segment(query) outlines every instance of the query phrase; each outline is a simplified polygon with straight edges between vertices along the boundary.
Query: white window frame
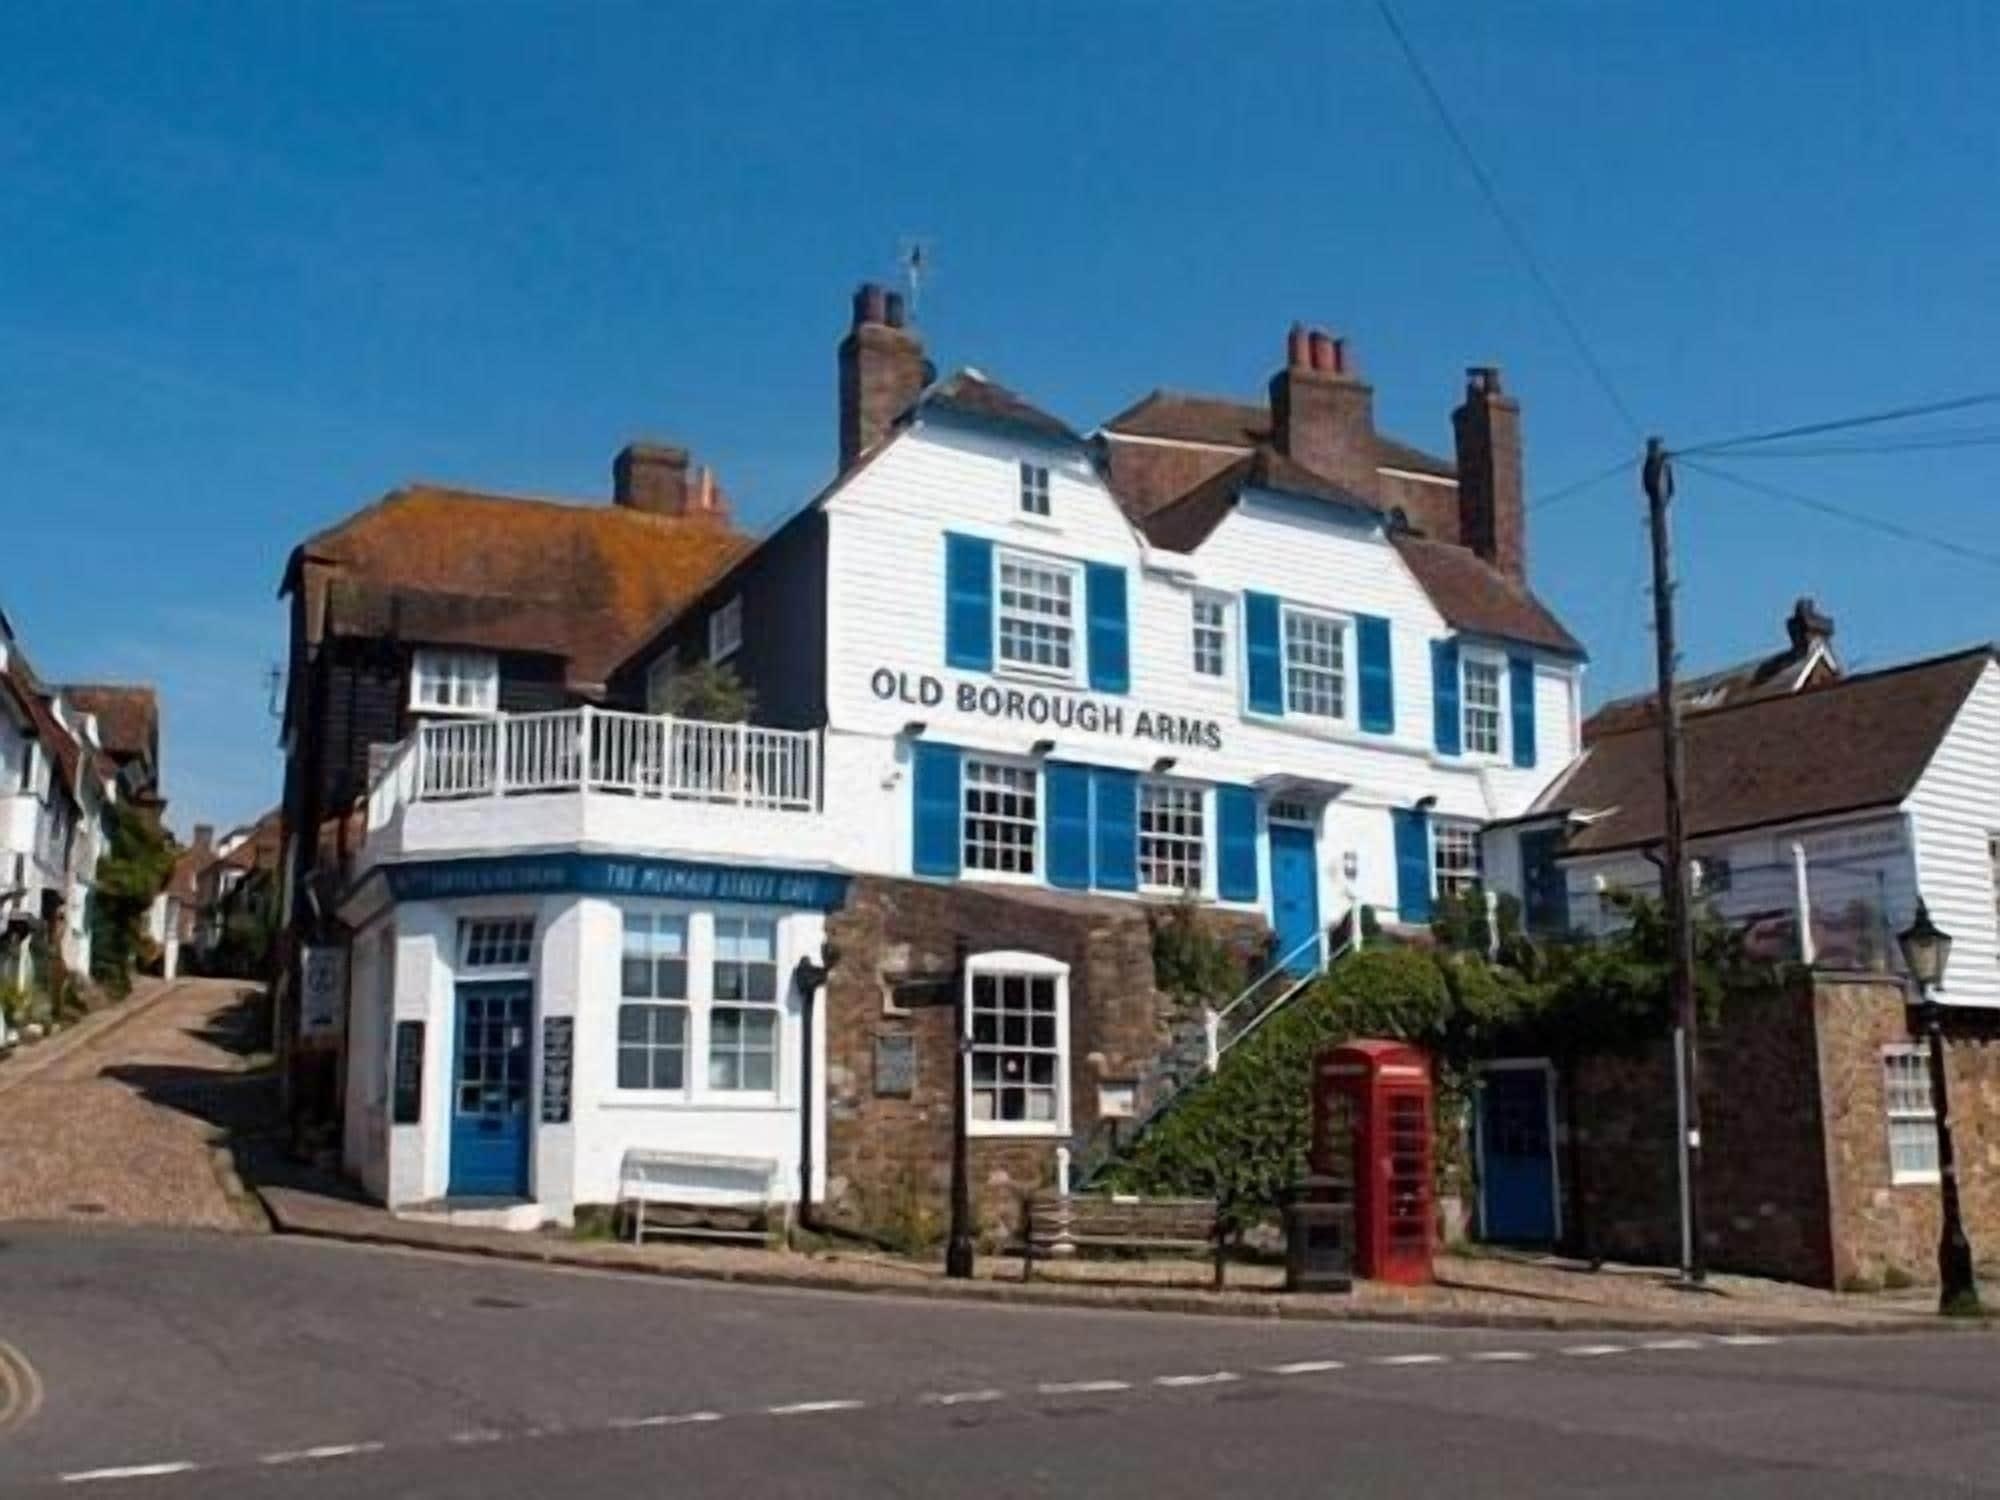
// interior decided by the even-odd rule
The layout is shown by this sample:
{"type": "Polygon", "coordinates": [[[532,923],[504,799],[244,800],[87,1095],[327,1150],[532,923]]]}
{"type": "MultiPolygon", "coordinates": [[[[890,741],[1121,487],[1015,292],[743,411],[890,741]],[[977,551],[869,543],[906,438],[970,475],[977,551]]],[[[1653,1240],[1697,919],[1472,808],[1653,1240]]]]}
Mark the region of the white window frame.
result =
{"type": "MultiPolygon", "coordinates": [[[[776,1101],[782,1090],[785,1055],[785,1010],[788,986],[783,961],[783,926],[777,915],[752,909],[713,911],[706,926],[709,940],[704,966],[707,994],[700,1056],[702,1093],[713,1101],[776,1101]],[[716,1084],[713,1072],[716,1055],[715,1013],[724,1009],[749,1013],[768,1013],[770,1024],[770,1085],[762,1088],[716,1084]],[[743,997],[720,998],[715,979],[722,962],[722,929],[725,924],[762,925],[769,927],[773,994],[766,1000],[743,997]]],[[[739,1036],[735,1053],[740,1081],[744,1057],[748,1055],[739,1036]]]]}
{"type": "Polygon", "coordinates": [[[496,654],[484,651],[429,648],[419,648],[413,653],[409,676],[409,710],[425,714],[491,715],[498,712],[499,684],[499,662],[496,654]]]}
{"type": "Polygon", "coordinates": [[[1459,663],[1460,751],[1467,760],[1504,761],[1510,756],[1509,670],[1505,655],[1487,650],[1467,647],[1461,650],[1459,663]],[[1471,690],[1472,674],[1475,669],[1492,671],[1494,675],[1493,744],[1491,748],[1473,748],[1474,707],[1471,690]]]}
{"type": "Polygon", "coordinates": [[[741,650],[743,635],[743,612],[741,595],[731,598],[710,613],[707,623],[708,661],[719,664],[728,660],[741,650]]]}
{"type": "Polygon", "coordinates": [[[1086,681],[1085,575],[1082,565],[1075,561],[1017,549],[995,548],[992,587],[993,668],[997,675],[1016,676],[1045,682],[1075,684],[1086,681]],[[1009,566],[1065,577],[1068,581],[1068,668],[1008,658],[1004,652],[1006,623],[1011,619],[1032,627],[1050,625],[1054,617],[1040,612],[1008,608],[1004,601],[1006,572],[1009,566]]]}
{"type": "Polygon", "coordinates": [[[1884,1046],[1881,1055],[1885,1140],[1892,1186],[1936,1184],[1941,1181],[1936,1145],[1936,1117],[1930,1093],[1928,1048],[1920,1043],[1897,1043],[1884,1046]],[[1912,1135],[1921,1130],[1929,1168],[1897,1166],[1897,1138],[1899,1125],[1912,1135]],[[1895,1075],[1899,1072],[1916,1074],[1914,1082],[1907,1077],[1899,1082],[1895,1075]]]}
{"type": "Polygon", "coordinates": [[[1231,642],[1233,612],[1229,595],[1207,590],[1196,590],[1191,594],[1189,609],[1189,665],[1192,676],[1199,682],[1227,684],[1231,676],[1231,642]],[[1204,610],[1214,611],[1214,620],[1205,621],[1202,616],[1204,610]],[[1213,660],[1213,671],[1204,666],[1204,661],[1213,660]],[[1205,654],[1211,645],[1214,653],[1212,657],[1205,654]]]}
{"type": "Polygon", "coordinates": [[[1465,870],[1457,869],[1448,873],[1444,867],[1444,856],[1448,845],[1462,836],[1467,839],[1471,858],[1471,889],[1483,889],[1485,878],[1480,824],[1474,820],[1433,817],[1430,821],[1432,890],[1435,898],[1447,895],[1447,881],[1462,881],[1465,870]]]}
{"type": "MultiPolygon", "coordinates": [[[[786,1105],[791,1048],[796,1046],[788,910],[748,904],[653,901],[635,898],[616,902],[619,913],[619,975],[610,998],[611,1021],[598,1023],[591,1046],[602,1046],[612,1072],[602,1102],[606,1109],[686,1109],[696,1111],[766,1111],[786,1105]],[[686,997],[685,1060],[682,1089],[621,1088],[617,1084],[618,1031],[615,1017],[623,1002],[623,924],[628,916],[678,918],[686,923],[686,997]],[[715,967],[720,948],[719,925],[738,920],[770,922],[773,933],[774,995],[770,1002],[719,1001],[724,1007],[768,1008],[773,1012],[771,1088],[735,1089],[711,1086],[709,1070],[716,1008],[715,967]]],[[[669,1004],[674,1002],[635,999],[634,1004],[669,1004]]],[[[602,1010],[583,1013],[602,1016],[602,1010]]]]}
{"type": "Polygon", "coordinates": [[[683,1100],[693,1095],[698,1059],[695,1049],[695,925],[691,913],[681,910],[620,904],[620,975],[614,1015],[612,1097],[619,1099],[646,1097],[683,1100]],[[663,1049],[653,1037],[649,1021],[648,1035],[642,1042],[628,1043],[624,1035],[624,1012],[629,1006],[653,1010],[678,1010],[681,1014],[681,1084],[677,1087],[659,1087],[651,1083],[653,1053],[663,1049]],[[662,996],[657,991],[658,954],[652,951],[651,940],[660,921],[679,922],[681,929],[683,978],[680,997],[662,996]],[[624,980],[624,968],[634,920],[648,924],[652,993],[643,996],[627,993],[624,980]],[[621,1077],[625,1051],[636,1046],[647,1055],[649,1083],[627,1086],[621,1077]]]}
{"type": "Polygon", "coordinates": [[[535,913],[516,911],[462,916],[458,919],[455,939],[456,969],[460,976],[480,979],[530,977],[539,933],[535,913]],[[499,958],[494,956],[494,946],[504,940],[509,950],[499,958]],[[517,945],[523,950],[517,960],[511,950],[517,945]]]}
{"type": "Polygon", "coordinates": [[[1358,675],[1355,653],[1355,632],[1352,618],[1342,614],[1286,603],[1280,609],[1279,647],[1285,714],[1325,724],[1352,726],[1357,713],[1358,675]],[[1296,620],[1314,627],[1332,626],[1340,663],[1337,672],[1339,712],[1328,714],[1303,707],[1294,699],[1293,671],[1336,675],[1336,668],[1321,666],[1295,666],[1292,651],[1292,622],[1296,620]]]}
{"type": "Polygon", "coordinates": [[[1148,893],[1172,895],[1201,895],[1206,891],[1209,867],[1209,824],[1206,789],[1198,784],[1145,777],[1140,781],[1137,820],[1138,866],[1140,889],[1148,893]],[[1178,864],[1185,865],[1189,848],[1194,856],[1191,881],[1149,879],[1149,875],[1178,864]],[[1149,828],[1149,819],[1191,819],[1194,829],[1192,836],[1170,826],[1149,828]]]}
{"type": "Polygon", "coordinates": [[[1046,811],[1045,794],[1039,767],[1033,763],[1003,756],[969,753],[962,759],[958,834],[961,872],[969,878],[1042,884],[1046,851],[1043,824],[1046,811]],[[997,815],[981,811],[979,820],[1028,829],[1028,869],[993,868],[972,859],[974,848],[998,850],[1009,846],[990,840],[975,844],[972,827],[975,817],[970,800],[976,789],[1031,796],[1033,809],[1025,816],[1016,812],[997,815]],[[1000,772],[1000,776],[976,788],[976,772],[1000,772]],[[1001,778],[1010,781],[1010,787],[999,786],[1001,778]]]}
{"type": "Polygon", "coordinates": [[[1016,951],[999,951],[970,955],[965,963],[963,1004],[966,1050],[961,1060],[969,1114],[977,1109],[974,1058],[981,1054],[1036,1056],[1055,1056],[1053,1120],[968,1119],[967,1134],[978,1137],[1066,1138],[1071,1132],[1070,1044],[1070,966],[1040,954],[1016,951]],[[1033,1044],[1031,1023],[1028,1042],[1017,1047],[1000,1040],[984,1045],[974,1042],[978,1020],[975,1010],[976,981],[982,978],[1001,980],[1016,978],[1053,983],[1054,1043],[1051,1049],[1033,1044]]]}
{"type": "Polygon", "coordinates": [[[1049,470],[1047,466],[1034,464],[1024,460],[1019,463],[1019,514],[1038,520],[1052,519],[1052,496],[1049,470]]]}

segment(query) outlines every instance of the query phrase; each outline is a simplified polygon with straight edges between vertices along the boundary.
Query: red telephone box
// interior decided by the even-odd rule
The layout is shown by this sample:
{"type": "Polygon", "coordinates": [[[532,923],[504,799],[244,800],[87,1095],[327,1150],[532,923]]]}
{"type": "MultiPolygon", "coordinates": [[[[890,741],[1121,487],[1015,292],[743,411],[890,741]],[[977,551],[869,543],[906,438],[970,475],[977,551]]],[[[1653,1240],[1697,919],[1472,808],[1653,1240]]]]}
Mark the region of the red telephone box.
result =
{"type": "Polygon", "coordinates": [[[1433,1275],[1433,1087],[1429,1059],[1421,1050],[1393,1040],[1361,1040],[1325,1048],[1315,1060],[1311,1162],[1313,1172],[1353,1181],[1355,1273],[1365,1278],[1407,1284],[1429,1283],[1433,1275]]]}

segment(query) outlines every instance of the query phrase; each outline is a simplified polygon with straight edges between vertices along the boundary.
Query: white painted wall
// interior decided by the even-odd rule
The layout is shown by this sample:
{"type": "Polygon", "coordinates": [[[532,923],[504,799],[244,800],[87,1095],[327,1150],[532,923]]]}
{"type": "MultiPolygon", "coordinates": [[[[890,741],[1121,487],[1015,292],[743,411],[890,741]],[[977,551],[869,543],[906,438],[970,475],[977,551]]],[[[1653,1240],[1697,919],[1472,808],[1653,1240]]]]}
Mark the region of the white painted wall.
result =
{"type": "Polygon", "coordinates": [[[2000,831],[2000,667],[1990,661],[1906,804],[1917,849],[1918,879],[1934,921],[1955,939],[1940,999],[1969,1005],[2000,1006],[2000,931],[1996,931],[1996,891],[1987,840],[2000,831]]]}

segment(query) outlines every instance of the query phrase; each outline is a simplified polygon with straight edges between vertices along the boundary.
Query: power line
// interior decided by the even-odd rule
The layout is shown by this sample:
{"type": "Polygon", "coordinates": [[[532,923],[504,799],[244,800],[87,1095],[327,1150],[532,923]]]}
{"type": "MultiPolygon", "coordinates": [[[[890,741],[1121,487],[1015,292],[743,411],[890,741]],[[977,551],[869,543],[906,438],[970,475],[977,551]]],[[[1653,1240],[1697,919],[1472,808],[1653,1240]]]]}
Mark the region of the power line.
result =
{"type": "Polygon", "coordinates": [[[1537,257],[1526,236],[1504,204],[1493,181],[1480,162],[1387,0],[1377,0],[1378,10],[1440,122],[1488,204],[1597,386],[1625,423],[1635,439],[1641,436],[1641,426],[1613,383],[1537,257]]]}
{"type": "Polygon", "coordinates": [[[1938,402],[1904,407],[1770,431],[1711,441],[1675,449],[1675,457],[1682,458],[1715,453],[1792,438],[1891,422],[2000,402],[2000,392],[1985,392],[1938,402]]]}
{"type": "Polygon", "coordinates": [[[2000,446],[2000,427],[1953,435],[1942,432],[1874,442],[1836,443],[1774,448],[1754,448],[1728,453],[1731,461],[1801,459],[1880,455],[2000,446]]]}
{"type": "Polygon", "coordinates": [[[1676,460],[1681,466],[1746,490],[1765,495],[1838,520],[1963,560],[1969,559],[2000,570],[2000,555],[1968,546],[1961,541],[1948,540],[1770,483],[1741,476],[1715,466],[1691,460],[1684,454],[1675,454],[1676,460]]]}
{"type": "Polygon", "coordinates": [[[1525,506],[1528,513],[1537,513],[1582,493],[1617,475],[1630,472],[1638,461],[1637,455],[1623,455],[1604,468],[1586,477],[1534,498],[1525,506]]]}

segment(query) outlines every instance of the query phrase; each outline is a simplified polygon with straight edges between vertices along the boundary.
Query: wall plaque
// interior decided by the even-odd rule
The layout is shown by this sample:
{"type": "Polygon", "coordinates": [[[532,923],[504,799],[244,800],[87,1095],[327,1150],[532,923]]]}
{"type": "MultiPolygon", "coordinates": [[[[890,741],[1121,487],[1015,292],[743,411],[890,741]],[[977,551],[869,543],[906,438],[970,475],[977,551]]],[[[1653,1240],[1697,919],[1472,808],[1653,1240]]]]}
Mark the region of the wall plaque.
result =
{"type": "Polygon", "coordinates": [[[874,1038],[874,1092],[877,1097],[911,1097],[915,1088],[917,1066],[915,1038],[910,1032],[881,1033],[874,1038]]]}
{"type": "Polygon", "coordinates": [[[400,1125],[420,1123],[421,1115],[425,1022],[417,1019],[396,1022],[393,1059],[392,1123],[400,1125]]]}
{"type": "Polygon", "coordinates": [[[553,1016],[543,1018],[542,1037],[542,1085],[539,1121],[545,1124],[565,1124],[571,1120],[571,1090],[573,1065],[573,1017],[553,1016]]]}

